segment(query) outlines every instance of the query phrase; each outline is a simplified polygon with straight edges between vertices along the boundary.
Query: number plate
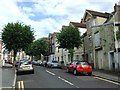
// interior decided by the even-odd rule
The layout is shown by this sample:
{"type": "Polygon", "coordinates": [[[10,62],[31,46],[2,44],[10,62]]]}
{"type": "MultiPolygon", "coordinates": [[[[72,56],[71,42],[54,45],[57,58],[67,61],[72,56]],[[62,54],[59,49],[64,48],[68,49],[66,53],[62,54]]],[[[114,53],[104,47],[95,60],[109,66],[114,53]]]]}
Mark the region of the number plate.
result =
{"type": "Polygon", "coordinates": [[[27,66],[25,67],[22,68],[24,69],[29,69],[31,67],[27,66]]]}

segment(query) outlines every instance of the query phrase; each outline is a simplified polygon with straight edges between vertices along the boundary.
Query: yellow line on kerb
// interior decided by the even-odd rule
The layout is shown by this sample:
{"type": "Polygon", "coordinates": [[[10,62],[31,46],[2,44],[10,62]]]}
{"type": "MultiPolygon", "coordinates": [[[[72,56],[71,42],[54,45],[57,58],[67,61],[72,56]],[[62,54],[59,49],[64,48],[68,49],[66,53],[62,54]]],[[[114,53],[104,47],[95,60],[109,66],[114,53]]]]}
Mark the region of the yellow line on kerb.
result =
{"type": "Polygon", "coordinates": [[[98,77],[94,77],[94,78],[105,81],[118,85],[120,85],[120,83],[119,83],[112,81],[105,79],[98,77]]]}
{"type": "Polygon", "coordinates": [[[18,81],[18,90],[24,90],[24,82],[22,81],[18,81]]]}

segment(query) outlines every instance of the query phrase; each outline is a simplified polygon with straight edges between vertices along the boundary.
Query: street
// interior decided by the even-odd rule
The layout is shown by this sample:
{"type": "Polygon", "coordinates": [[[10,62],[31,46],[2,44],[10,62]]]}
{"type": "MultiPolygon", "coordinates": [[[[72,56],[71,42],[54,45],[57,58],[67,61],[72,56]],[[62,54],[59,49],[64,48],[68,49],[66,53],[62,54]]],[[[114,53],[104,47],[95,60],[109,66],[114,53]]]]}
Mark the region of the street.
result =
{"type": "Polygon", "coordinates": [[[91,76],[81,75],[75,76],[71,73],[66,73],[66,71],[61,69],[52,68],[48,68],[39,66],[34,66],[35,72],[34,74],[30,74],[20,75],[17,76],[16,87],[17,88],[25,88],[23,89],[30,88],[118,88],[118,85],[109,81],[107,81],[97,78],[99,77],[91,76]]]}

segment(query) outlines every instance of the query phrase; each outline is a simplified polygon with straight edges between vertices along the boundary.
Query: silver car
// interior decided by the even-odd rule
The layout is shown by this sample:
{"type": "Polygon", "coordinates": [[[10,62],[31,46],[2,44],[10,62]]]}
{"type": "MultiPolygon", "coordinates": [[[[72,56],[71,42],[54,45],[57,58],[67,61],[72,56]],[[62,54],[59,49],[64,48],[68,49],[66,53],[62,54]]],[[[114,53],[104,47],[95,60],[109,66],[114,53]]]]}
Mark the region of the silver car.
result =
{"type": "Polygon", "coordinates": [[[29,60],[26,61],[19,65],[16,71],[17,76],[19,74],[31,73],[34,73],[34,69],[31,61],[29,60]]]}
{"type": "Polygon", "coordinates": [[[54,61],[56,60],[52,61],[48,61],[47,66],[47,67],[56,68],[60,68],[60,66],[58,62],[59,61],[54,61]]]}

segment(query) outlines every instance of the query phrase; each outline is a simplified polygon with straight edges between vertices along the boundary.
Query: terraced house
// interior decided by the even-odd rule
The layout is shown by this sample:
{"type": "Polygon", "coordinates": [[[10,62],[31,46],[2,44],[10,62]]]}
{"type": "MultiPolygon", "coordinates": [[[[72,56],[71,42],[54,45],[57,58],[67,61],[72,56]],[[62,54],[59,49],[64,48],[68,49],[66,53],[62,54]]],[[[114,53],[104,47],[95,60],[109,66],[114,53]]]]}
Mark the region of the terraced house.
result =
{"type": "Polygon", "coordinates": [[[115,44],[116,40],[115,39],[115,35],[114,30],[117,29],[118,29],[119,23],[119,19],[118,15],[120,14],[120,6],[116,4],[114,7],[114,11],[111,13],[104,13],[90,10],[86,10],[84,15],[83,19],[86,23],[87,27],[87,31],[84,35],[85,54],[88,59],[90,63],[93,63],[94,68],[99,69],[111,70],[115,70],[119,68],[118,57],[119,56],[118,53],[115,52],[115,48],[117,44],[118,47],[118,43],[115,44]],[[117,22],[117,24],[114,23],[117,22]]]}

